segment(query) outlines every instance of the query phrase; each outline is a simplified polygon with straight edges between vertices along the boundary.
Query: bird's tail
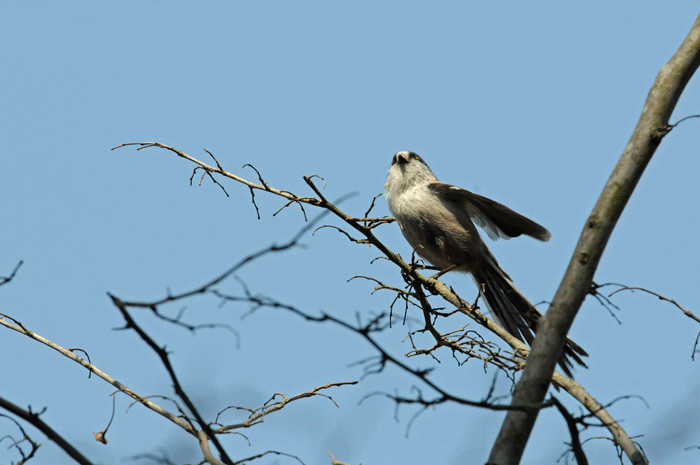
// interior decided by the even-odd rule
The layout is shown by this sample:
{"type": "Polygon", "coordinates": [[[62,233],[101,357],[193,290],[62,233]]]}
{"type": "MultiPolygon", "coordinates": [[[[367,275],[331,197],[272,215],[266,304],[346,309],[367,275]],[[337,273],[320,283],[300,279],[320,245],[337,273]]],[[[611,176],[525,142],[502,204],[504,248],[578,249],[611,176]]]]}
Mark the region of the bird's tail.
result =
{"type": "MultiPolygon", "coordinates": [[[[531,346],[536,331],[538,322],[542,315],[514,285],[508,275],[502,270],[493,257],[491,259],[487,266],[483,266],[473,272],[473,277],[482,292],[483,297],[494,319],[511,334],[531,346]]],[[[586,367],[581,357],[589,355],[579,346],[567,337],[567,342],[564,348],[564,352],[558,362],[563,371],[570,377],[572,377],[571,369],[574,361],[581,366],[586,367]]]]}

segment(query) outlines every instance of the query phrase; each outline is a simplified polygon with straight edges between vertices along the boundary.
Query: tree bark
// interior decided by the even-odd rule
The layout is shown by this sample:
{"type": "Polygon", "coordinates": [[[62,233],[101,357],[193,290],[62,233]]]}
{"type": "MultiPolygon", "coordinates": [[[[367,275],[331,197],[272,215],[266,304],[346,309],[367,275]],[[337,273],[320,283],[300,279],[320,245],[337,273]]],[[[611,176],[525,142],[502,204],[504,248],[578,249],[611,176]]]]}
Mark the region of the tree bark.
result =
{"type": "MultiPolygon", "coordinates": [[[[543,401],[548,390],[555,366],[564,345],[568,331],[592,283],[592,279],[611,233],[644,170],[662,139],[673,127],[668,125],[668,121],[683,90],[700,63],[700,15],[696,20],[688,35],[670,61],[662,67],[649,93],[637,125],[632,135],[585,225],[568,267],[548,311],[542,320],[522,376],[514,391],[512,405],[536,404],[543,401]]],[[[519,463],[539,411],[510,410],[507,414],[488,461],[488,465],[515,465],[519,463]]],[[[630,440],[628,444],[619,444],[634,464],[647,464],[643,455],[630,440]]]]}

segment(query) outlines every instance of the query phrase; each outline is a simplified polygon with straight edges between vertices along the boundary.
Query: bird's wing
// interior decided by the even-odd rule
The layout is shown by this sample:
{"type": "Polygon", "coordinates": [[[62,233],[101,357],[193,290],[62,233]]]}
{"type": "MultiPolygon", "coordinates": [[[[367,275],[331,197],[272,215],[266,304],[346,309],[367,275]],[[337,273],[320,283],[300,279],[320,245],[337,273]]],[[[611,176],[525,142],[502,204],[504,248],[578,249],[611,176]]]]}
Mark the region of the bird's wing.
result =
{"type": "Polygon", "coordinates": [[[552,234],[542,226],[499,203],[461,188],[440,182],[431,182],[428,187],[446,204],[450,205],[457,211],[463,211],[478,225],[483,228],[491,239],[496,240],[500,238],[507,239],[525,234],[541,241],[548,241],[552,234]]]}

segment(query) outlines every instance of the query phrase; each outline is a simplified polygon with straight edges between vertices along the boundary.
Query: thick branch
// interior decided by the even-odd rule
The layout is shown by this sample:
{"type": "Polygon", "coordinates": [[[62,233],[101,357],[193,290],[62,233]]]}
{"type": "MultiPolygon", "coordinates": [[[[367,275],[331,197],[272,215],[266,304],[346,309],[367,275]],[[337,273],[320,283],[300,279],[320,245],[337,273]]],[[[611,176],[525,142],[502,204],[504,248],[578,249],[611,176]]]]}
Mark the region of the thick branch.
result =
{"type": "MultiPolygon", "coordinates": [[[[613,229],[643,172],[663,137],[671,128],[668,124],[672,112],[683,90],[700,63],[700,15],[688,35],[676,53],[667,64],[662,67],[650,91],[638,123],[630,139],[587,221],[564,277],[556,293],[550,308],[542,320],[522,377],[515,390],[512,402],[516,404],[538,403],[544,399],[557,361],[565,343],[567,333],[591,285],[594,273],[613,229]]],[[[502,465],[518,464],[537,417],[537,411],[522,411],[510,410],[507,415],[491,453],[488,463],[502,465]]],[[[646,464],[646,460],[629,438],[615,438],[634,464],[646,464]]]]}

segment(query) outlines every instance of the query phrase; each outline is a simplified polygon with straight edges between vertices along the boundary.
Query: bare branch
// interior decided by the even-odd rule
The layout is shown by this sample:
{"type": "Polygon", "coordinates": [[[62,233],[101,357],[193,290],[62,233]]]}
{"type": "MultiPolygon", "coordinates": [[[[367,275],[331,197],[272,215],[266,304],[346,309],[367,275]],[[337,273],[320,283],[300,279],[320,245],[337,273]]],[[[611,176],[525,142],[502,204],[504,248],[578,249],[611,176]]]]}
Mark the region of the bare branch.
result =
{"type": "Polygon", "coordinates": [[[240,407],[228,407],[217,415],[217,423],[219,420],[219,416],[225,411],[229,409],[246,410],[250,412],[249,416],[244,422],[240,423],[222,426],[212,430],[214,434],[220,434],[243,428],[249,428],[255,425],[263,422],[265,417],[270,414],[280,410],[290,403],[301,399],[315,396],[319,396],[327,398],[337,407],[339,407],[337,403],[329,396],[318,391],[320,391],[334,387],[357,384],[357,381],[349,381],[347,382],[337,382],[324,385],[315,388],[310,391],[304,392],[288,398],[283,393],[275,393],[272,397],[264,406],[254,410],[252,409],[240,407]],[[283,400],[274,400],[280,396],[283,400]]]}
{"type": "Polygon", "coordinates": [[[690,115],[682,118],[678,121],[676,123],[670,124],[669,124],[667,128],[667,132],[669,132],[681,123],[687,120],[695,118],[700,118],[700,115],[696,114],[697,115],[690,115]]]}
{"type": "Polygon", "coordinates": [[[344,230],[336,226],[332,225],[322,225],[314,230],[312,233],[314,236],[317,231],[326,228],[334,229],[336,230],[344,235],[352,242],[360,244],[370,244],[366,239],[358,239],[352,236],[344,230]]]}
{"type": "Polygon", "coordinates": [[[663,296],[659,294],[644,288],[638,287],[623,287],[609,294],[608,297],[610,297],[617,293],[621,291],[629,290],[632,291],[637,290],[645,292],[655,296],[661,300],[671,303],[681,310],[685,315],[699,323],[700,323],[700,319],[696,315],[689,311],[679,304],[674,300],[663,296]]]}
{"type": "MultiPolygon", "coordinates": [[[[245,297],[230,296],[216,291],[215,294],[225,300],[249,302],[254,305],[255,309],[266,307],[287,310],[309,321],[318,323],[331,322],[362,336],[380,354],[356,363],[365,367],[365,375],[380,373],[388,363],[395,366],[419,379],[437,393],[436,398],[431,400],[422,399],[410,399],[397,396],[392,397],[383,393],[378,394],[388,396],[397,402],[430,405],[448,402],[486,408],[494,410],[502,410],[515,408],[524,409],[541,408],[551,406],[551,403],[543,403],[535,405],[500,405],[491,403],[489,399],[478,401],[469,400],[447,392],[428,378],[430,370],[412,368],[389,353],[372,338],[372,333],[381,331],[388,326],[385,314],[381,314],[358,326],[353,325],[330,315],[323,313],[319,316],[311,315],[293,306],[276,301],[268,297],[253,296],[247,290],[245,297]]],[[[441,346],[445,346],[459,352],[465,352],[483,359],[478,353],[466,351],[469,344],[454,342],[447,339],[441,339],[441,346]]],[[[493,351],[494,365],[499,366],[496,360],[507,360],[514,364],[514,360],[498,353],[493,351]]],[[[564,379],[563,375],[556,374],[564,379]]],[[[489,345],[485,342],[484,347],[489,345]]]]}
{"type": "Polygon", "coordinates": [[[258,184],[251,182],[224,170],[218,166],[213,167],[179,150],[161,143],[155,142],[138,142],[136,143],[126,143],[112,148],[112,150],[127,146],[138,146],[137,150],[154,147],[162,148],[170,151],[174,153],[178,156],[196,164],[207,171],[212,173],[216,173],[241,183],[253,189],[262,190],[270,192],[290,200],[306,203],[312,205],[319,206],[320,203],[318,199],[311,197],[300,197],[288,192],[283,191],[267,186],[258,184]]]}
{"type": "Polygon", "coordinates": [[[234,462],[234,465],[242,464],[257,459],[261,458],[269,454],[278,455],[292,458],[304,465],[304,462],[298,457],[294,455],[273,450],[269,450],[264,452],[248,457],[239,461],[234,462]]]}
{"type": "Polygon", "coordinates": [[[219,170],[223,171],[223,169],[221,165],[211,151],[210,151],[205,148],[203,150],[211,156],[211,157],[215,162],[219,170]]]}
{"type": "Polygon", "coordinates": [[[1,286],[11,281],[15,276],[17,272],[23,263],[23,260],[20,260],[15,267],[9,277],[0,277],[0,286],[1,286]]]}
{"type": "Polygon", "coordinates": [[[205,455],[205,459],[210,461],[216,459],[212,456],[208,456],[209,450],[207,441],[211,440],[218,451],[222,461],[228,465],[232,465],[233,461],[229,458],[227,453],[216,437],[213,433],[208,423],[207,424],[182,387],[171,363],[167,351],[156,344],[154,340],[136,323],[127,309],[127,305],[114,296],[108,294],[117,308],[118,308],[126,322],[126,328],[133,329],[146,344],[157,354],[171,379],[175,393],[186,405],[190,413],[194,416],[198,423],[201,430],[197,435],[200,441],[200,445],[205,455]]]}
{"type": "Polygon", "coordinates": [[[587,459],[583,451],[578,429],[577,426],[578,420],[571,415],[556,397],[552,396],[552,399],[555,405],[564,418],[572,440],[570,446],[576,461],[577,465],[588,465],[587,459]]]}
{"type": "Polygon", "coordinates": [[[54,442],[75,461],[82,465],[92,465],[92,462],[85,457],[73,446],[47,424],[39,418],[40,413],[32,412],[31,409],[26,410],[19,407],[4,398],[0,397],[0,407],[8,411],[14,415],[28,422],[45,434],[47,438],[54,442]]]}
{"type": "MultiPolygon", "coordinates": [[[[225,189],[213,176],[210,171],[206,170],[200,179],[199,185],[201,186],[202,180],[204,179],[204,175],[208,175],[211,180],[222,189],[226,196],[230,197],[225,189]]],[[[203,150],[208,153],[216,163],[218,168],[223,171],[223,169],[213,154],[209,150],[205,149],[203,150]]],[[[192,180],[196,172],[199,167],[198,167],[193,170],[192,178],[191,176],[190,181],[190,185],[192,185],[192,180]]]]}
{"type": "Polygon", "coordinates": [[[600,285],[594,282],[592,282],[589,290],[589,294],[593,296],[608,312],[615,320],[618,324],[622,324],[621,320],[615,314],[613,310],[620,310],[618,306],[613,303],[609,298],[597,291],[603,287],[611,285],[617,285],[623,287],[622,285],[614,283],[608,283],[600,285]]]}
{"type": "Polygon", "coordinates": [[[75,362],[83,366],[87,369],[112,385],[122,392],[146,407],[152,410],[181,427],[190,434],[196,434],[193,428],[187,423],[146,398],[140,395],[98,368],[93,364],[81,358],[68,349],[64,348],[41,336],[34,332],[28,330],[17,320],[4,314],[0,314],[0,325],[4,326],[48,346],[75,362]]]}
{"type": "MultiPolygon", "coordinates": [[[[398,266],[409,284],[417,282],[433,295],[439,295],[448,302],[455,306],[457,310],[487,328],[509,344],[518,356],[524,359],[530,352],[528,347],[464,300],[452,289],[440,281],[422,276],[417,271],[421,267],[404,262],[399,255],[395,254],[376,238],[370,228],[362,225],[360,220],[348,215],[327,199],[313,182],[315,176],[303,176],[304,180],[318,197],[300,197],[288,192],[273,188],[263,181],[263,185],[258,185],[222,170],[221,174],[254,189],[263,190],[300,204],[304,203],[318,207],[330,212],[364,236],[368,243],[380,250],[386,258],[398,266]]],[[[562,387],[597,416],[609,427],[614,436],[622,438],[623,442],[627,435],[608,413],[581,385],[555,372],[552,379],[558,386],[562,387]]],[[[182,298],[199,293],[210,292],[221,295],[209,289],[249,261],[271,250],[266,250],[260,253],[251,255],[218,278],[196,290],[150,303],[128,303],[129,305],[147,307],[182,298]]],[[[154,143],[135,143],[123,145],[140,145],[139,150],[149,147],[161,147],[197,164],[204,168],[218,172],[219,168],[208,166],[184,153],[163,144],[154,143]]],[[[299,314],[312,321],[323,321],[330,317],[311,317],[300,312],[299,314]]],[[[375,366],[374,372],[381,371],[387,359],[382,358],[375,366]]],[[[263,306],[271,303],[261,301],[257,306],[263,306]]],[[[407,312],[409,300],[404,296],[407,312]]],[[[534,404],[515,404],[518,405],[541,405],[542,402],[534,404]]],[[[250,312],[254,311],[256,307],[252,307],[250,312]]],[[[522,364],[522,359],[516,362],[522,364]]]]}
{"type": "Polygon", "coordinates": [[[13,448],[19,453],[22,458],[19,462],[12,464],[15,465],[23,465],[29,461],[36,453],[41,445],[33,440],[26,432],[20,423],[12,417],[4,414],[0,414],[0,417],[5,418],[13,422],[22,435],[22,439],[18,441],[14,439],[11,435],[7,435],[1,438],[0,439],[0,443],[7,439],[13,443],[7,448],[9,449],[13,448]],[[27,454],[22,447],[22,443],[28,443],[31,449],[27,454]]]}
{"type": "Polygon", "coordinates": [[[156,463],[159,463],[165,465],[175,465],[175,462],[171,461],[165,452],[162,452],[160,456],[153,454],[147,453],[137,454],[124,459],[130,461],[134,461],[142,459],[146,459],[151,460],[156,463]]]}
{"type": "Polygon", "coordinates": [[[125,307],[133,307],[148,308],[158,315],[157,307],[167,303],[184,299],[188,297],[209,292],[215,286],[251,262],[259,258],[268,254],[284,251],[297,246],[301,238],[305,234],[326,216],[329,212],[323,212],[303,227],[299,231],[293,238],[286,243],[279,245],[274,244],[249,255],[239,261],[219,276],[192,290],[174,295],[170,294],[166,297],[155,301],[145,302],[121,301],[125,307]]]}
{"type": "MultiPolygon", "coordinates": [[[[566,340],[566,336],[575,316],[590,288],[593,276],[612,231],[644,170],[668,129],[668,121],[683,90],[700,63],[700,15],[685,40],[669,62],[662,67],[650,92],[637,125],[631,137],[585,225],[564,277],[556,293],[549,310],[541,322],[523,375],[514,392],[512,403],[530,403],[542,401],[547,392],[552,373],[566,340]]],[[[490,454],[489,463],[504,465],[518,464],[537,417],[538,411],[513,411],[508,413],[490,454]]],[[[646,464],[647,460],[628,436],[614,437],[634,464],[646,464]]]]}

